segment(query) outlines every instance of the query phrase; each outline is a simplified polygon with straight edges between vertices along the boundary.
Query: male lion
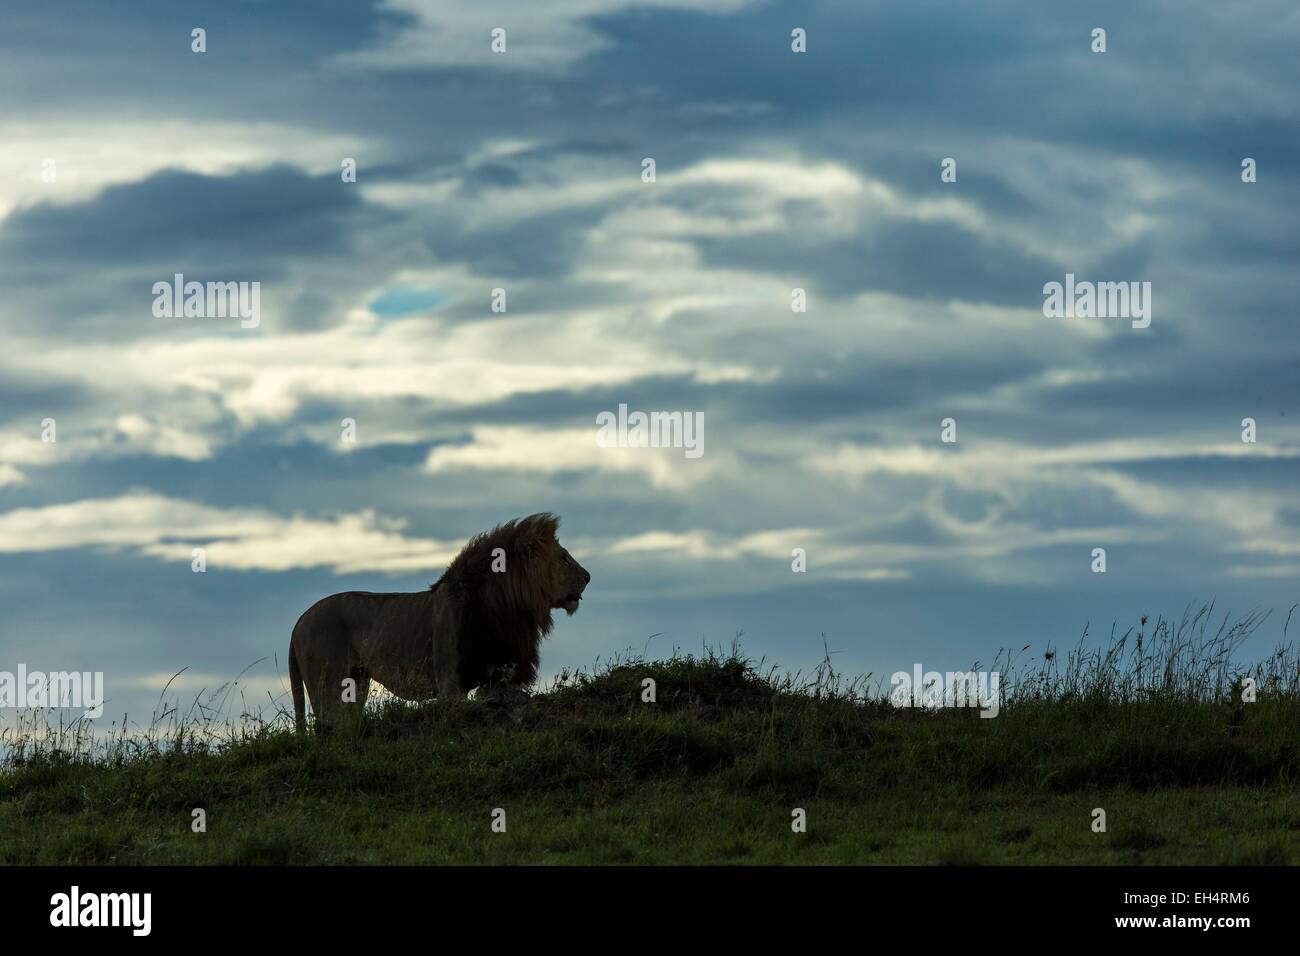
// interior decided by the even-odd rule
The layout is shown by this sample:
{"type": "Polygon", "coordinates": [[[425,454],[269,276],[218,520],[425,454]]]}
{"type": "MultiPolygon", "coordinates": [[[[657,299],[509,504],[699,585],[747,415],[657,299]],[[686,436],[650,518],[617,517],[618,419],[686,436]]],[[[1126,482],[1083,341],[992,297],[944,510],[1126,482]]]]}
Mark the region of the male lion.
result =
{"type": "Polygon", "coordinates": [[[305,729],[304,683],[318,721],[327,725],[346,713],[360,714],[373,678],[402,699],[463,697],[472,689],[499,686],[527,687],[536,679],[540,641],[553,629],[552,610],[560,608],[573,615],[592,576],[556,540],[559,518],[546,512],[504,523],[471,539],[430,589],[411,593],[341,592],[322,599],[305,611],[294,627],[289,648],[288,667],[297,730],[305,729]],[[355,680],[355,698],[345,694],[345,680],[355,680]]]}

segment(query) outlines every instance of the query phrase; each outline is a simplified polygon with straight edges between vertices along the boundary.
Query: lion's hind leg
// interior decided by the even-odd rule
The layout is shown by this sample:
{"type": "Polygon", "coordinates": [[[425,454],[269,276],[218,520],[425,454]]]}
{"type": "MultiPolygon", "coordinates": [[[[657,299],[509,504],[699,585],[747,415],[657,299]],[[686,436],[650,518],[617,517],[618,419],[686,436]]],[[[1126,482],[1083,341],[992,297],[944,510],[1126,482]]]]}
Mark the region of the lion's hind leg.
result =
{"type": "Polygon", "coordinates": [[[306,683],[318,732],[327,733],[336,728],[355,721],[362,709],[369,690],[369,676],[358,679],[357,668],[351,667],[345,656],[327,653],[318,655],[303,668],[310,676],[306,683]]]}
{"type": "Polygon", "coordinates": [[[350,677],[355,683],[355,700],[351,703],[345,703],[348,724],[354,726],[363,735],[368,735],[370,729],[368,720],[365,713],[365,708],[371,685],[371,678],[367,669],[362,665],[357,665],[351,668],[350,677]]]}

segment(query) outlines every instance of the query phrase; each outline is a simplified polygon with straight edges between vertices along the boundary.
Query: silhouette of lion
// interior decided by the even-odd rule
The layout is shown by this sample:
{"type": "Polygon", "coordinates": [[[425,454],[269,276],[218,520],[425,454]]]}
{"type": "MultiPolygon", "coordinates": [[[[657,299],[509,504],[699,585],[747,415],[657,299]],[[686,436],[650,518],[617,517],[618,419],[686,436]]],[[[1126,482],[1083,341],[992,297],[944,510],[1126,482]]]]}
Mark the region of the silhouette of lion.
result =
{"type": "Polygon", "coordinates": [[[547,512],[509,521],[471,539],[435,584],[425,591],[405,593],[341,592],[322,599],[302,614],[293,630],[287,658],[297,730],[305,729],[304,684],[318,722],[328,726],[347,714],[361,714],[373,679],[404,700],[463,697],[474,688],[527,687],[536,679],[540,641],[552,630],[554,608],[575,614],[591,576],[557,541],[558,518],[547,512]]]}

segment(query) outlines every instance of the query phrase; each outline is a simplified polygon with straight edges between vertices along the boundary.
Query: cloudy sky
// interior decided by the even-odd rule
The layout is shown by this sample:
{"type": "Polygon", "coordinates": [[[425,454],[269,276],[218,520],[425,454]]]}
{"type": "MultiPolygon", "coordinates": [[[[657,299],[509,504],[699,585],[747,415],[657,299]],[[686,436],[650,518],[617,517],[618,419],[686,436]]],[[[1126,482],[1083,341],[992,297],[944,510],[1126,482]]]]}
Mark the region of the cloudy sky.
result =
{"type": "Polygon", "coordinates": [[[104,670],[111,718],[147,718],[167,676],[186,666],[185,692],[244,676],[250,702],[281,694],[287,636],[299,612],[336,590],[422,589],[468,536],[506,518],[545,509],[563,515],[562,540],[594,575],[581,612],[561,620],[543,652],[543,675],[632,647],[657,652],[731,642],[793,668],[816,663],[825,643],[847,672],[965,667],[1007,645],[1058,643],[1213,597],[1223,610],[1274,609],[1274,623],[1248,649],[1263,657],[1300,592],[1300,385],[1297,90],[1300,13],[1293,3],[760,2],[756,0],[361,0],[314,3],[65,0],[7,7],[0,32],[0,529],[0,668],[104,670]],[[620,406],[704,415],[704,451],[599,448],[595,416],[620,406]],[[152,286],[180,272],[187,280],[260,282],[260,322],[155,316],[152,286]],[[1044,285],[1079,280],[1151,283],[1152,320],[1044,317],[1044,285]],[[207,572],[191,571],[192,548],[207,548],[207,572]],[[1256,160],[1257,182],[1242,182],[1242,159],[1256,160]],[[792,549],[806,550],[807,572],[792,572],[792,549]],[[1242,442],[1242,419],[1255,419],[1257,442],[1242,442]],[[1106,573],[1093,573],[1093,549],[1106,548],[1106,573]],[[793,29],[806,30],[806,53],[791,51],[793,29]]]}

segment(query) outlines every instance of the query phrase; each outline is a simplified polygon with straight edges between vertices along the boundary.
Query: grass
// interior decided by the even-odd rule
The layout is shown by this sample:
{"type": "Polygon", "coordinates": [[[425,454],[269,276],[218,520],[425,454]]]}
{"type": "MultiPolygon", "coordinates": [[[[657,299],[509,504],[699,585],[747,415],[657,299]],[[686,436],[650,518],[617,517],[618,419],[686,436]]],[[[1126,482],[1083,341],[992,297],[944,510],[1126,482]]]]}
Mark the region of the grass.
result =
{"type": "Polygon", "coordinates": [[[156,724],[149,733],[93,740],[83,725],[24,727],[0,734],[0,864],[610,863],[1203,864],[1300,864],[1300,658],[1286,641],[1264,662],[1242,669],[1231,658],[1265,617],[1218,623],[1208,607],[1117,635],[1095,650],[1086,639],[1062,658],[1051,647],[1022,667],[1008,650],[994,660],[1004,682],[1000,716],[986,720],[970,709],[906,709],[893,706],[880,682],[841,679],[826,663],[811,675],[787,675],[732,650],[654,661],[634,658],[563,676],[542,692],[505,700],[410,704],[389,699],[372,707],[365,736],[294,737],[286,714],[220,723],[208,712],[156,724]],[[794,809],[806,810],[807,832],[791,832],[794,809]],[[206,833],[191,830],[193,809],[206,812],[206,833]],[[1095,808],[1106,811],[1106,833],[1092,831],[1095,808]],[[656,702],[642,702],[644,679],[655,680],[656,702]],[[495,808],[505,810],[506,832],[491,829],[495,808]],[[1248,679],[1255,681],[1255,702],[1240,700],[1248,679]]]}

